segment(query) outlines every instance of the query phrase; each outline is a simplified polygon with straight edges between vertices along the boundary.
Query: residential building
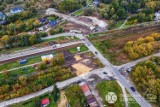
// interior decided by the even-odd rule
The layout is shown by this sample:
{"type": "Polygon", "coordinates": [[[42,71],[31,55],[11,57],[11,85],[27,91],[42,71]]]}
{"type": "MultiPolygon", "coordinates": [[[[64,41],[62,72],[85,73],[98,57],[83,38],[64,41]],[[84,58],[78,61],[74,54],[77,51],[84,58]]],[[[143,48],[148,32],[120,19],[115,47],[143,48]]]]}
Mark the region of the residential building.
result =
{"type": "Polygon", "coordinates": [[[82,82],[80,83],[79,84],[79,85],[87,100],[87,102],[90,106],[91,107],[99,107],[96,100],[92,94],[86,82],[82,82]]]}
{"type": "Polygon", "coordinates": [[[100,5],[99,4],[99,0],[93,0],[93,4],[96,6],[100,5]]]}
{"type": "Polygon", "coordinates": [[[23,11],[23,8],[21,7],[15,7],[11,9],[10,12],[12,14],[18,13],[23,11]]]}

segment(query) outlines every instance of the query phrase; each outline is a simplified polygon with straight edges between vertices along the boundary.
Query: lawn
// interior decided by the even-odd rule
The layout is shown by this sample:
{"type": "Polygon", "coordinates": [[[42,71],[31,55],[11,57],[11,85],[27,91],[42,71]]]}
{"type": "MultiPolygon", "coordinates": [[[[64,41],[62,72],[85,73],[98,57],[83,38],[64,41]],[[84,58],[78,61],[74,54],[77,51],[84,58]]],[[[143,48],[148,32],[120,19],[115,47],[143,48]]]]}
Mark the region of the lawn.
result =
{"type": "Polygon", "coordinates": [[[84,10],[85,9],[80,9],[82,10],[79,10],[73,13],[73,16],[79,16],[83,14],[84,10]]]}
{"type": "Polygon", "coordinates": [[[121,100],[122,92],[122,91],[120,87],[116,81],[103,81],[99,83],[96,87],[98,91],[100,96],[102,97],[104,104],[105,105],[107,106],[105,107],[124,107],[125,105],[124,101],[121,100]],[[108,102],[106,100],[106,95],[110,92],[114,92],[117,96],[117,101],[113,104],[108,104],[108,102]]]}
{"type": "Polygon", "coordinates": [[[40,56],[36,56],[34,57],[28,58],[28,60],[26,64],[24,64],[20,65],[19,62],[20,61],[16,61],[3,64],[0,65],[0,71],[4,70],[8,70],[13,68],[20,67],[27,65],[37,63],[35,62],[40,62],[41,60],[40,56]]]}
{"type": "Polygon", "coordinates": [[[119,28],[123,23],[123,21],[121,20],[119,21],[114,23],[109,26],[109,30],[119,28]]]}
{"type": "Polygon", "coordinates": [[[8,106],[11,107],[40,107],[40,101],[45,98],[49,98],[51,102],[49,105],[49,106],[46,107],[58,107],[56,106],[57,104],[51,100],[53,100],[53,99],[51,95],[47,93],[44,94],[38,97],[34,98],[31,99],[24,102],[22,102],[8,106]]]}
{"type": "MultiPolygon", "coordinates": [[[[88,50],[88,49],[85,45],[81,45],[80,48],[80,52],[83,52],[88,50]]],[[[78,51],[77,52],[77,47],[69,49],[69,52],[73,54],[77,53],[78,51]]]]}
{"type": "Polygon", "coordinates": [[[128,102],[128,107],[140,107],[140,106],[137,102],[128,92],[127,90],[128,102]]]}

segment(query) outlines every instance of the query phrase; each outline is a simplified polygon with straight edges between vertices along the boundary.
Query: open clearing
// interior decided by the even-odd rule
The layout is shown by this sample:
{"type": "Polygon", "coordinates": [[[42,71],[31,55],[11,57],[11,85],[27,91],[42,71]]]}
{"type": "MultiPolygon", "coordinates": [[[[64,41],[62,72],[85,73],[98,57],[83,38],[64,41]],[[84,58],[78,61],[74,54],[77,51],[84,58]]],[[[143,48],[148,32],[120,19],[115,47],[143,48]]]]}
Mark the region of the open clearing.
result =
{"type": "Polygon", "coordinates": [[[104,33],[106,34],[101,34],[91,35],[90,39],[92,42],[96,47],[110,62],[115,65],[120,65],[128,62],[131,61],[128,57],[123,51],[123,49],[125,45],[128,41],[132,41],[136,40],[141,37],[145,37],[148,36],[153,33],[159,33],[160,31],[159,26],[160,28],[160,25],[159,25],[152,27],[148,28],[136,29],[131,29],[127,31],[128,30],[120,30],[112,32],[104,33]]]}

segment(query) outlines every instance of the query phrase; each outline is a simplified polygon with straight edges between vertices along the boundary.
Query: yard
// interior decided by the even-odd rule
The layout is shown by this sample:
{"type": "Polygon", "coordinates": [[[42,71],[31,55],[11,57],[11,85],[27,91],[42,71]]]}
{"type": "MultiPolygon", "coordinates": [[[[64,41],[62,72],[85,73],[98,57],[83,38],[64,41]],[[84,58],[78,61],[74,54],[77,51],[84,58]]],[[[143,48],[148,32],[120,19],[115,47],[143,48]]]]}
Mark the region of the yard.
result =
{"type": "MultiPolygon", "coordinates": [[[[83,52],[88,50],[88,49],[85,45],[81,45],[80,47],[80,51],[78,52],[83,52]]],[[[73,54],[77,53],[78,51],[77,52],[77,47],[69,49],[69,52],[73,54]]]]}
{"type": "Polygon", "coordinates": [[[108,107],[124,107],[125,105],[123,101],[121,101],[121,99],[122,91],[120,87],[116,81],[103,81],[99,83],[99,85],[98,83],[96,87],[98,91],[100,96],[102,97],[104,105],[106,105],[108,107]],[[114,92],[117,96],[117,101],[113,104],[109,104],[106,100],[106,95],[110,92],[114,92]]]}

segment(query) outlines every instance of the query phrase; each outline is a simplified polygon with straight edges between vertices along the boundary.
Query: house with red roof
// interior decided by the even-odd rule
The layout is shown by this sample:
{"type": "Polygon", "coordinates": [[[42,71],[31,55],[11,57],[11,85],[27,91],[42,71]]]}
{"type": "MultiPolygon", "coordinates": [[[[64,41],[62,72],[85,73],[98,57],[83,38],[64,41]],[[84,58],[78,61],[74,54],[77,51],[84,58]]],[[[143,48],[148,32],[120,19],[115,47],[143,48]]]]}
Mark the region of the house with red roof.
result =
{"type": "Polygon", "coordinates": [[[44,98],[46,99],[41,100],[41,107],[45,107],[49,105],[50,101],[49,98],[44,98]]]}
{"type": "Polygon", "coordinates": [[[89,89],[88,85],[84,82],[83,82],[79,84],[81,89],[85,96],[91,95],[90,89],[89,89]]]}
{"type": "Polygon", "coordinates": [[[91,107],[99,107],[96,101],[96,100],[92,94],[86,82],[83,82],[79,83],[79,85],[87,100],[87,102],[90,106],[91,107]]]}

